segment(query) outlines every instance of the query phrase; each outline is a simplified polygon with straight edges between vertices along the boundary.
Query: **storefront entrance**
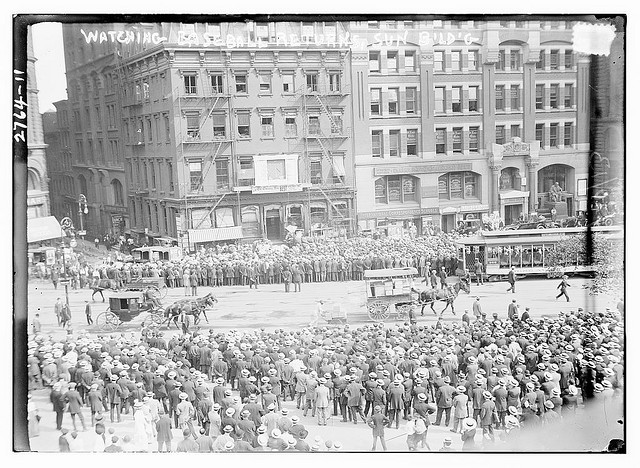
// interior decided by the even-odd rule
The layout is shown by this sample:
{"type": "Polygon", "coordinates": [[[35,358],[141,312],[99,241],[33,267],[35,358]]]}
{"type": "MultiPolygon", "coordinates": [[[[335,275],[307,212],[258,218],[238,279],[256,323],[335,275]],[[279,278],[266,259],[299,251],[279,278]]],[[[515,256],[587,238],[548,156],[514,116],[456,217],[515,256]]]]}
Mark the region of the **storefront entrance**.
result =
{"type": "Polygon", "coordinates": [[[448,214],[446,215],[442,215],[441,217],[442,227],[442,231],[446,233],[452,232],[457,227],[456,220],[456,215],[454,214],[448,214]]]}
{"type": "Polygon", "coordinates": [[[280,211],[279,209],[270,209],[266,211],[266,230],[267,238],[271,240],[281,240],[282,238],[281,228],[280,211]]]}
{"type": "Polygon", "coordinates": [[[518,222],[519,219],[522,213],[522,204],[516,205],[505,205],[505,225],[509,225],[518,222]]]}

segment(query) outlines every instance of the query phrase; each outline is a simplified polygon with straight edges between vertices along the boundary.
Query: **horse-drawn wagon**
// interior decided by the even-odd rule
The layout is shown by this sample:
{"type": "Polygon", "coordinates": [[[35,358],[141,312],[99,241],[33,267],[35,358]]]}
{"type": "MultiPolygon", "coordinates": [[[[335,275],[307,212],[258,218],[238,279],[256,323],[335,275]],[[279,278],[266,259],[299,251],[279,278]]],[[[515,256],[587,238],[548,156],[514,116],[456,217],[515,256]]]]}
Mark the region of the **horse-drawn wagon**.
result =
{"type": "Polygon", "coordinates": [[[367,311],[370,318],[375,321],[385,321],[393,312],[398,320],[405,320],[416,306],[421,306],[421,315],[428,304],[435,314],[433,306],[436,302],[443,301],[446,305],[441,314],[450,306],[455,314],[453,303],[460,290],[469,293],[469,284],[459,279],[456,283],[443,289],[431,289],[419,290],[413,278],[419,273],[414,267],[401,268],[369,270],[364,272],[367,295],[367,311]]]}
{"type": "Polygon", "coordinates": [[[419,272],[414,268],[409,267],[407,268],[400,268],[368,270],[364,272],[364,278],[366,286],[367,296],[367,311],[370,318],[375,321],[384,321],[394,312],[398,320],[403,320],[408,316],[409,312],[418,298],[418,294],[414,290],[414,283],[413,279],[419,272]]]}
{"type": "Polygon", "coordinates": [[[116,329],[124,323],[130,322],[142,314],[146,315],[142,322],[142,328],[153,328],[158,327],[164,322],[163,308],[157,306],[151,302],[145,301],[143,293],[139,291],[127,291],[123,292],[117,292],[109,297],[109,306],[106,311],[98,315],[95,320],[96,326],[103,331],[112,331],[116,329]]]}

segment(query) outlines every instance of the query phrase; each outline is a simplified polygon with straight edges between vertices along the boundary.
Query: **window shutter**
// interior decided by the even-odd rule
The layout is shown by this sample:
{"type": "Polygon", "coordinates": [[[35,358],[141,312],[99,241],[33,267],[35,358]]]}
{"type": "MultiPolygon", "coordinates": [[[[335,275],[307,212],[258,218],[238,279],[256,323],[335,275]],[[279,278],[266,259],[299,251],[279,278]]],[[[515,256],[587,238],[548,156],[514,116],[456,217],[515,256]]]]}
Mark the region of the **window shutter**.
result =
{"type": "Polygon", "coordinates": [[[451,88],[445,88],[445,112],[449,113],[452,112],[452,107],[451,103],[452,99],[452,92],[451,88]]]}

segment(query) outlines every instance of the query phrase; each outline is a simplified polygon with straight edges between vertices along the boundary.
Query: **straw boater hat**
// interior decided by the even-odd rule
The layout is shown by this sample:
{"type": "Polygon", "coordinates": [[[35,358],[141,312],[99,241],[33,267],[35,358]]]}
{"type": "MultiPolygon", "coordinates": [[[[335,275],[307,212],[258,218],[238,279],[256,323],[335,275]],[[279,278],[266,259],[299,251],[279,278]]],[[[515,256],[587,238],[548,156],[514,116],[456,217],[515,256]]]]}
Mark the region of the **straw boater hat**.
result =
{"type": "Polygon", "coordinates": [[[476,421],[472,418],[467,417],[469,418],[465,418],[462,422],[463,429],[466,431],[476,429],[477,425],[476,421]]]}

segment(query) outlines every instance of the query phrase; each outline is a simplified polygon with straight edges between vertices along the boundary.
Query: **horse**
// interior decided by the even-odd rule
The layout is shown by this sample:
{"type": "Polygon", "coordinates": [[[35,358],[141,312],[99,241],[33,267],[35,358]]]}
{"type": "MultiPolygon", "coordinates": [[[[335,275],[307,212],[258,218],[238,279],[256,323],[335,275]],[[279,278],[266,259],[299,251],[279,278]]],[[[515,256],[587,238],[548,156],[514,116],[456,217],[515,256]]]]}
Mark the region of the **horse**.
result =
{"type": "Polygon", "coordinates": [[[210,293],[201,298],[189,299],[184,299],[177,301],[165,308],[164,314],[165,320],[162,322],[169,327],[172,320],[178,329],[178,319],[182,314],[194,317],[194,325],[198,325],[200,318],[200,314],[203,314],[207,323],[209,323],[206,313],[206,308],[211,307],[219,301],[212,295],[214,294],[210,293]]]}
{"type": "Polygon", "coordinates": [[[431,304],[429,305],[435,316],[437,314],[434,308],[434,303],[437,301],[442,301],[446,302],[446,305],[440,313],[441,316],[450,305],[453,314],[455,315],[454,301],[461,290],[469,293],[470,289],[468,284],[461,280],[460,280],[452,286],[450,285],[445,288],[447,289],[430,289],[421,291],[419,297],[419,302],[422,304],[421,315],[423,315],[424,309],[427,304],[431,304]]]}
{"type": "Polygon", "coordinates": [[[103,303],[105,300],[104,296],[102,291],[110,289],[115,291],[117,288],[117,284],[116,280],[110,279],[96,279],[91,286],[91,288],[93,291],[91,297],[92,301],[94,300],[94,296],[96,293],[100,293],[103,303]]]}

